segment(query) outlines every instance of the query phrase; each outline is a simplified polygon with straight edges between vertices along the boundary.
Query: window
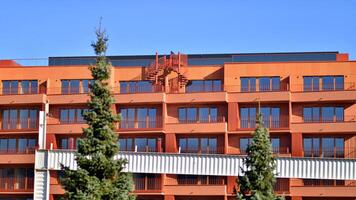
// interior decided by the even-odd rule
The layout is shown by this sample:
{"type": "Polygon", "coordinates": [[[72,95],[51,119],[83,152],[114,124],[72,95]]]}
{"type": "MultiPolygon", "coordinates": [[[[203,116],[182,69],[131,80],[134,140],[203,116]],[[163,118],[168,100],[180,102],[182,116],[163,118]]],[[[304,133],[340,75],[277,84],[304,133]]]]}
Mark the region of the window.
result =
{"type": "MultiPolygon", "coordinates": [[[[261,107],[260,111],[261,111],[263,123],[266,128],[278,128],[283,127],[284,124],[281,123],[280,114],[280,108],[276,107],[261,107]]],[[[256,112],[257,108],[253,107],[249,107],[247,108],[240,108],[240,127],[243,128],[255,128],[256,126],[256,112]]]]}
{"type": "MultiPolygon", "coordinates": [[[[253,138],[249,137],[247,138],[240,138],[240,153],[242,154],[246,154],[248,146],[250,146],[252,142],[253,138]]],[[[270,140],[271,142],[273,154],[277,154],[281,152],[280,145],[280,138],[271,138],[270,140]]]]}
{"type": "Polygon", "coordinates": [[[344,88],[344,77],[342,76],[323,76],[319,77],[315,76],[306,76],[302,78],[304,79],[303,84],[304,91],[320,91],[320,84],[321,86],[321,90],[325,91],[332,90],[343,90],[344,88]],[[320,83],[321,80],[321,85],[320,83]]]}
{"type": "Polygon", "coordinates": [[[256,90],[256,78],[254,77],[248,77],[250,78],[245,77],[244,78],[240,78],[241,84],[241,92],[255,92],[256,90]]]}
{"type": "Polygon", "coordinates": [[[217,143],[217,139],[216,137],[212,137],[210,138],[180,138],[179,141],[179,146],[181,153],[204,153],[208,154],[221,153],[219,152],[218,151],[217,143]]]}
{"type": "Polygon", "coordinates": [[[343,158],[344,156],[344,138],[326,137],[320,137],[322,138],[316,137],[307,137],[303,139],[304,156],[307,157],[330,157],[343,158]]]}
{"type": "Polygon", "coordinates": [[[20,80],[22,81],[16,80],[12,80],[14,81],[2,81],[3,94],[9,95],[10,94],[37,94],[38,92],[38,81],[36,80],[20,80]]]}
{"type": "Polygon", "coordinates": [[[186,108],[179,108],[178,111],[178,117],[179,123],[194,123],[198,122],[205,123],[217,122],[218,120],[218,111],[216,107],[190,107],[186,108]]]}
{"type": "Polygon", "coordinates": [[[60,138],[59,141],[59,148],[62,149],[67,149],[71,150],[79,148],[78,147],[79,137],[63,137],[65,138],[60,138]]]}
{"type": "Polygon", "coordinates": [[[255,92],[256,90],[256,80],[258,80],[258,86],[259,91],[280,91],[280,77],[242,77],[241,79],[240,77],[241,85],[241,92],[255,92]]]}
{"type": "Polygon", "coordinates": [[[160,123],[157,118],[157,109],[155,108],[122,108],[120,109],[121,119],[120,124],[120,128],[158,128],[160,127],[160,123]]]}
{"type": "Polygon", "coordinates": [[[345,185],[345,181],[343,180],[339,180],[323,179],[303,179],[304,186],[318,186],[316,187],[325,186],[343,186],[345,185]]]}
{"type": "Polygon", "coordinates": [[[140,138],[121,138],[119,139],[119,143],[120,151],[133,151],[137,150],[137,152],[157,152],[157,138],[142,138],[138,137],[140,138]]]}
{"type": "Polygon", "coordinates": [[[80,108],[72,108],[68,109],[60,109],[60,123],[63,124],[81,123],[84,123],[83,113],[84,113],[89,110],[88,109],[80,108]]]}
{"type": "Polygon", "coordinates": [[[30,138],[0,138],[0,154],[23,154],[34,153],[36,145],[36,139],[30,138]]]}
{"type": "Polygon", "coordinates": [[[37,123],[38,121],[37,120],[38,110],[34,109],[7,109],[1,111],[2,117],[2,129],[36,129],[38,125],[37,123]]]}
{"type": "Polygon", "coordinates": [[[303,116],[304,122],[340,122],[344,121],[344,107],[304,107],[303,110],[303,116]]]}
{"type": "Polygon", "coordinates": [[[155,92],[157,91],[153,90],[154,88],[150,82],[148,81],[120,81],[120,93],[124,93],[122,94],[129,93],[142,93],[155,92]]]}
{"type": "Polygon", "coordinates": [[[222,87],[221,80],[192,80],[189,85],[186,86],[186,91],[187,93],[198,92],[215,92],[222,91],[222,87]]]}
{"type": "Polygon", "coordinates": [[[249,145],[250,146],[252,142],[252,138],[240,138],[240,150],[241,154],[245,154],[247,153],[247,149],[249,145]]]}
{"type": "Polygon", "coordinates": [[[87,93],[91,90],[89,90],[89,85],[94,82],[92,81],[94,80],[62,80],[61,83],[61,93],[64,94],[72,94],[87,93]]]}
{"type": "Polygon", "coordinates": [[[0,189],[3,190],[31,190],[33,189],[34,175],[34,169],[32,168],[7,168],[3,167],[1,168],[0,169],[0,179],[2,180],[0,183],[0,189]]]}

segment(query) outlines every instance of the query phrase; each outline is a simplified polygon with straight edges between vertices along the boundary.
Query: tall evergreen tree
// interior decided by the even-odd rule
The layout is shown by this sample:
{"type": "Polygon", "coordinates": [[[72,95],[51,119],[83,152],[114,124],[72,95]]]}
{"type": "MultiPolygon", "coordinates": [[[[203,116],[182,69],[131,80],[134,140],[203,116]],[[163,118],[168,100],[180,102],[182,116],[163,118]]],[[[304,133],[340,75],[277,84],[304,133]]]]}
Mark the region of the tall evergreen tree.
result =
{"type": "Polygon", "coordinates": [[[275,176],[273,172],[276,167],[275,159],[274,159],[268,130],[263,126],[262,115],[259,113],[257,116],[257,127],[253,133],[252,132],[253,138],[251,143],[247,149],[247,157],[244,158],[244,163],[246,167],[246,170],[242,169],[244,176],[242,176],[237,179],[237,183],[239,186],[239,190],[237,193],[237,200],[272,200],[285,199],[282,197],[278,197],[274,194],[273,187],[276,181],[275,176]]]}
{"type": "Polygon", "coordinates": [[[84,118],[90,127],[83,129],[84,138],[79,140],[78,151],[76,154],[76,159],[78,166],[78,170],[71,170],[67,167],[64,167],[64,176],[60,181],[65,190],[64,199],[77,200],[130,200],[136,198],[130,194],[133,190],[132,178],[130,174],[122,172],[126,161],[124,160],[115,160],[114,157],[118,152],[118,140],[117,135],[114,130],[114,123],[119,121],[119,116],[112,113],[111,108],[114,100],[110,93],[108,82],[111,72],[111,65],[108,61],[105,55],[107,48],[107,38],[104,31],[99,28],[96,32],[97,40],[91,45],[94,49],[96,56],[96,64],[89,67],[94,81],[90,86],[90,100],[88,103],[89,110],[83,114],[84,118]]]}

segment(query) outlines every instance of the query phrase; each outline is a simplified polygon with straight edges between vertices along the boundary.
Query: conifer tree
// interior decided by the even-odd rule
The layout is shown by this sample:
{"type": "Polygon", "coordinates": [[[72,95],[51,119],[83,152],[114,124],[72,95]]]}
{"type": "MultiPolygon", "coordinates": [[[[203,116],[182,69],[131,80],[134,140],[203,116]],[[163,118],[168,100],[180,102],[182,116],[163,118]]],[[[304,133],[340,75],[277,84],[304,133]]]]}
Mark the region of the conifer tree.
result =
{"type": "Polygon", "coordinates": [[[242,176],[237,179],[237,183],[239,187],[239,191],[237,193],[237,200],[272,200],[285,199],[282,197],[278,197],[274,194],[273,187],[276,181],[275,176],[273,171],[276,167],[275,159],[274,159],[268,130],[263,126],[262,115],[259,113],[257,116],[257,127],[252,134],[253,136],[251,144],[247,147],[247,155],[244,159],[244,163],[246,167],[246,170],[242,169],[244,176],[242,176]]]}
{"type": "Polygon", "coordinates": [[[108,83],[111,72],[111,65],[108,61],[105,55],[107,48],[107,37],[104,30],[103,32],[100,27],[96,32],[97,41],[92,43],[96,56],[96,64],[89,67],[93,78],[93,82],[90,86],[90,100],[88,103],[89,110],[83,114],[84,118],[90,127],[83,129],[84,138],[79,140],[78,149],[76,156],[78,170],[71,170],[67,167],[64,167],[64,176],[60,181],[65,190],[64,199],[77,200],[130,200],[135,198],[131,193],[133,189],[132,178],[130,174],[122,172],[127,160],[117,160],[113,158],[118,152],[118,140],[117,135],[114,130],[114,123],[119,121],[119,117],[111,112],[111,107],[115,100],[111,95],[108,83]]]}

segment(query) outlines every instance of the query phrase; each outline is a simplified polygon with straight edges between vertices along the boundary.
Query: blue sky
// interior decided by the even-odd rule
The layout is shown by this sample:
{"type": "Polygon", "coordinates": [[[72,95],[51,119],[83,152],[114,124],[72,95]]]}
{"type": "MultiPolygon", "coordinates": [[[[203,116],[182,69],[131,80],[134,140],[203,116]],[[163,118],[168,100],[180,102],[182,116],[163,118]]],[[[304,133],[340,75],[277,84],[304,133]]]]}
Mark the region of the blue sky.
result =
{"type": "Polygon", "coordinates": [[[89,43],[95,39],[94,29],[98,24],[101,15],[103,19],[102,23],[110,37],[108,55],[153,54],[157,51],[161,53],[167,53],[171,51],[179,51],[185,53],[231,53],[270,52],[321,51],[337,51],[350,53],[350,59],[356,59],[356,0],[247,0],[181,0],[177,1],[141,0],[120,1],[116,0],[88,0],[84,1],[76,0],[7,0],[0,3],[0,59],[9,58],[42,58],[50,56],[77,56],[94,55],[89,43]]]}

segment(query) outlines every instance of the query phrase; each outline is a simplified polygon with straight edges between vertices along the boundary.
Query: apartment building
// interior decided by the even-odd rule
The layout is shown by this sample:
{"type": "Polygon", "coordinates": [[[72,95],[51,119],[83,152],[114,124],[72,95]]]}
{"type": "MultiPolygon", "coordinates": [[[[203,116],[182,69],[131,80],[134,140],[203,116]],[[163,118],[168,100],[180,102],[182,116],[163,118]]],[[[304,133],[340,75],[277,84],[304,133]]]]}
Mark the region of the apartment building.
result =
{"type": "MultiPolygon", "coordinates": [[[[356,199],[356,62],[348,60],[348,55],[337,52],[302,52],[295,53],[215,54],[182,54],[139,56],[108,56],[113,66],[110,84],[115,101],[112,111],[121,114],[122,120],[115,128],[119,135],[120,153],[116,158],[126,158],[129,162],[127,170],[133,174],[137,199],[148,200],[167,200],[234,199],[235,178],[241,174],[242,159],[251,140],[251,133],[255,127],[255,118],[259,104],[265,126],[269,128],[273,152],[277,160],[277,182],[274,187],[277,193],[293,200],[309,200],[356,199]]],[[[75,168],[74,153],[85,123],[81,114],[86,108],[91,77],[88,66],[96,61],[94,57],[51,57],[45,62],[33,63],[26,60],[0,60],[0,199],[28,199],[55,200],[64,193],[58,181],[61,175],[60,163],[75,168]]]]}

